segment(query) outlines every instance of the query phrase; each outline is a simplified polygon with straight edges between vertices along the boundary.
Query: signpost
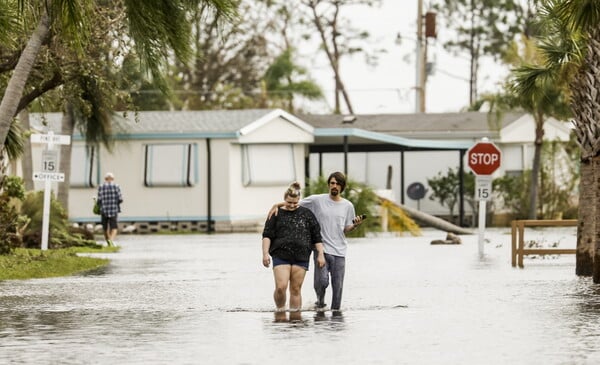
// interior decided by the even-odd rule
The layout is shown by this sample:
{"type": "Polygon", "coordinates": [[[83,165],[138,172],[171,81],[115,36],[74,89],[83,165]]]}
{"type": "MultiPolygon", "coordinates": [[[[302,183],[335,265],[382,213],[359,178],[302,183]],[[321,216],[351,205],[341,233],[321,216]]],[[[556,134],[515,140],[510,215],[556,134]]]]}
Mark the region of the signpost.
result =
{"type": "Polygon", "coordinates": [[[41,246],[41,250],[48,250],[48,244],[49,224],[50,208],[51,182],[64,182],[64,174],[56,171],[58,168],[58,151],[53,149],[54,144],[70,144],[70,136],[66,135],[56,135],[51,131],[46,134],[32,134],[30,138],[32,143],[38,143],[47,144],[47,148],[42,153],[42,172],[33,172],[33,180],[38,181],[45,181],[43,213],[42,239],[41,246]]]}
{"type": "Polygon", "coordinates": [[[475,197],[479,202],[479,209],[478,224],[479,238],[478,242],[479,252],[479,256],[483,258],[484,252],[484,234],[486,223],[486,202],[491,200],[492,194],[492,180],[491,175],[500,167],[501,161],[501,151],[496,145],[484,138],[473,146],[467,152],[468,165],[476,175],[475,197]]]}

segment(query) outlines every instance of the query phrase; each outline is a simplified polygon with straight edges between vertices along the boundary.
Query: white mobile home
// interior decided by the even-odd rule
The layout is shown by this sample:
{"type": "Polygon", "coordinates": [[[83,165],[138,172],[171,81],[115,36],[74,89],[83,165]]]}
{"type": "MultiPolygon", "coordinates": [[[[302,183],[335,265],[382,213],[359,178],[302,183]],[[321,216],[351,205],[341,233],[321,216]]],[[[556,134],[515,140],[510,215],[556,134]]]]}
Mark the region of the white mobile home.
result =
{"type": "MultiPolygon", "coordinates": [[[[87,147],[81,136],[75,136],[72,146],[71,184],[69,204],[69,218],[74,222],[91,223],[100,221],[91,211],[92,199],[106,172],[112,171],[125,196],[120,217],[121,226],[134,224],[141,233],[172,229],[199,231],[256,231],[263,223],[272,204],[282,200],[285,187],[294,180],[304,184],[304,162],[307,146],[314,141],[313,128],[298,118],[281,110],[240,110],[236,111],[152,112],[129,113],[126,118],[116,116],[116,122],[122,131],[116,134],[114,148],[110,151],[103,147],[87,147]]],[[[43,116],[56,135],[60,130],[61,114],[47,114],[43,116]]],[[[42,146],[35,145],[33,167],[39,166],[42,146]]],[[[41,126],[41,115],[31,114],[31,125],[41,126]]]]}

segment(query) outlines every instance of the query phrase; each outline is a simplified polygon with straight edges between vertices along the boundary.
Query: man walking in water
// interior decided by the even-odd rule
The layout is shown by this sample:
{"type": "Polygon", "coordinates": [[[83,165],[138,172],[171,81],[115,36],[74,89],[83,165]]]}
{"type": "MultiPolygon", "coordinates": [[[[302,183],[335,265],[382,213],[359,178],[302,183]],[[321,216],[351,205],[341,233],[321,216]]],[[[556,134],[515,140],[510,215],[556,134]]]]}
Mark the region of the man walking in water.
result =
{"type": "Polygon", "coordinates": [[[122,194],[119,186],[114,181],[114,175],[109,171],[105,176],[105,182],[98,188],[97,201],[100,205],[101,215],[101,221],[105,238],[108,246],[113,246],[118,229],[118,223],[117,218],[120,211],[120,205],[123,201],[122,194]]]}
{"type": "MultiPolygon", "coordinates": [[[[317,310],[326,308],[325,297],[326,290],[331,280],[332,294],[331,310],[340,311],[345,271],[345,258],[347,250],[347,243],[346,234],[362,223],[362,217],[356,216],[353,204],[341,196],[346,186],[346,176],[340,172],[333,172],[327,179],[329,193],[312,195],[301,199],[299,205],[311,210],[316,217],[321,227],[321,232],[326,264],[320,268],[315,264],[314,287],[317,298],[317,310]]],[[[269,218],[283,204],[278,202],[269,213],[269,218]]]]}

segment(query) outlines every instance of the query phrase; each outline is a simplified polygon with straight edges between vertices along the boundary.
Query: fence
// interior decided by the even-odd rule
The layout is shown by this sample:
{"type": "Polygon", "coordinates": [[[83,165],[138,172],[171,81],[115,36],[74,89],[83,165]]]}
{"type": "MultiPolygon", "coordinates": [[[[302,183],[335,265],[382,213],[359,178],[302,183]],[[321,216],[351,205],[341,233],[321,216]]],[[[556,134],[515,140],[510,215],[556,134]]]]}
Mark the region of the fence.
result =
{"type": "Polygon", "coordinates": [[[517,264],[517,260],[520,268],[524,268],[523,261],[523,257],[527,255],[566,254],[575,254],[577,249],[545,248],[524,248],[524,237],[525,227],[540,227],[544,226],[559,227],[577,226],[577,220],[513,220],[511,224],[511,263],[514,268],[517,264]]]}

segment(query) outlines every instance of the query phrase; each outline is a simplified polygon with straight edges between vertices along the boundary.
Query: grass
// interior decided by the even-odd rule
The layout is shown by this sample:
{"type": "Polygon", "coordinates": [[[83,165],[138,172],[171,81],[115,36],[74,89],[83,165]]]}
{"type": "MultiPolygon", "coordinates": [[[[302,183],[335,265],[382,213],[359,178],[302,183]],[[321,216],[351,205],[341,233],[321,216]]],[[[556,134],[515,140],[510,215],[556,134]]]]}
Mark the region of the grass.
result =
{"type": "Polygon", "coordinates": [[[43,251],[39,249],[15,249],[13,253],[9,255],[0,255],[0,280],[30,279],[37,278],[43,278],[65,276],[92,270],[105,266],[109,263],[109,259],[81,256],[77,253],[101,253],[114,252],[118,251],[119,247],[103,247],[98,249],[85,247],[73,247],[65,249],[55,249],[43,251]]]}

